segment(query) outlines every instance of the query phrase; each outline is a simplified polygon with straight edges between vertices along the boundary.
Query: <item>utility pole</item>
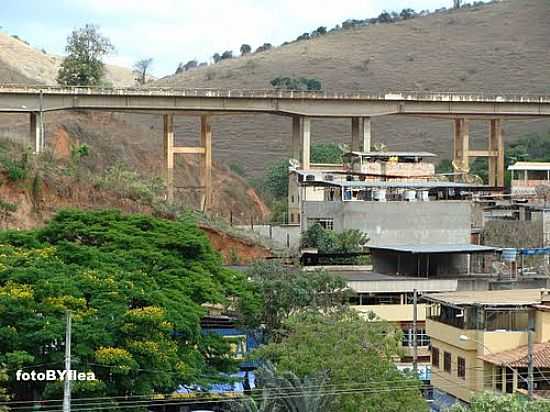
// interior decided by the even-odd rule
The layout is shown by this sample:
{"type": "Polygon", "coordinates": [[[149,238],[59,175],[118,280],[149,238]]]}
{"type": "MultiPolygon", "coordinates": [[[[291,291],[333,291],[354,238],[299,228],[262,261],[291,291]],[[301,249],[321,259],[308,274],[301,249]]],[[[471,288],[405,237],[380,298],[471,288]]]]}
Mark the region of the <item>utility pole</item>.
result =
{"type": "Polygon", "coordinates": [[[533,321],[531,313],[528,320],[528,398],[532,400],[533,398],[533,392],[534,388],[533,386],[534,382],[533,371],[533,321]]]}
{"type": "Polygon", "coordinates": [[[413,369],[416,377],[418,377],[418,351],[417,330],[417,302],[418,298],[417,289],[413,289],[413,369]]]}
{"type": "Polygon", "coordinates": [[[69,378],[70,373],[71,369],[71,328],[72,330],[71,321],[71,312],[67,310],[66,315],[66,326],[65,349],[65,374],[64,389],[63,408],[63,412],[71,412],[71,382],[69,378]]]}

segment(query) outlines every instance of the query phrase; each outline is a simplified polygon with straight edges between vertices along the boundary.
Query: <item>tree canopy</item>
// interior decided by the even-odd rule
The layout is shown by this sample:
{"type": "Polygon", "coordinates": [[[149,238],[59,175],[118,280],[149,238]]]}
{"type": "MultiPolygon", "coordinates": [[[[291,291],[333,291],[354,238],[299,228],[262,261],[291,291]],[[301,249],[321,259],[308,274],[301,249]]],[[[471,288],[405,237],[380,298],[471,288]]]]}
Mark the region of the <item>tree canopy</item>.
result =
{"type": "Polygon", "coordinates": [[[101,34],[97,25],[86,24],[84,27],[73,31],[67,39],[66,51],[67,55],[63,61],[59,70],[57,79],[58,83],[65,85],[98,85],[102,79],[104,72],[104,65],[102,58],[112,52],[114,48],[109,39],[101,34]]]}
{"type": "MultiPolygon", "coordinates": [[[[89,211],[67,210],[56,215],[47,226],[40,230],[0,232],[0,362],[10,370],[38,365],[34,368],[63,369],[65,317],[67,309],[73,313],[72,348],[75,368],[82,372],[93,371],[98,381],[73,384],[73,396],[120,396],[170,392],[181,384],[206,382],[222,371],[230,371],[234,365],[227,355],[229,348],[219,337],[201,334],[200,319],[205,314],[204,303],[226,303],[241,292],[242,276],[223,268],[220,256],[212,250],[207,239],[189,216],[174,222],[143,215],[125,215],[118,211],[89,211]]],[[[63,387],[57,382],[19,382],[10,374],[8,388],[16,400],[26,400],[30,397],[58,399],[63,387]]]]}
{"type": "Polygon", "coordinates": [[[321,373],[327,373],[329,387],[335,388],[329,403],[324,410],[328,412],[385,411],[407,412],[427,411],[427,406],[421,394],[421,382],[409,373],[399,371],[393,363],[393,357],[400,355],[401,333],[388,323],[377,318],[371,313],[368,320],[350,309],[326,314],[311,312],[296,315],[283,324],[283,339],[258,348],[252,355],[256,358],[272,362],[279,372],[289,371],[301,378],[316,376],[321,373]]]}
{"type": "Polygon", "coordinates": [[[277,340],[279,331],[284,321],[288,319],[293,313],[311,311],[325,313],[341,307],[347,302],[350,293],[344,280],[325,271],[319,271],[305,272],[300,269],[284,266],[275,262],[258,262],[248,270],[247,275],[250,281],[251,294],[247,295],[246,299],[241,299],[241,305],[239,311],[242,317],[243,326],[250,330],[262,329],[264,334],[264,341],[272,339],[277,340]]]}
{"type": "Polygon", "coordinates": [[[469,408],[457,403],[448,412],[550,412],[550,404],[546,401],[529,401],[524,397],[506,394],[499,395],[492,393],[482,393],[473,397],[469,406],[469,408]]]}

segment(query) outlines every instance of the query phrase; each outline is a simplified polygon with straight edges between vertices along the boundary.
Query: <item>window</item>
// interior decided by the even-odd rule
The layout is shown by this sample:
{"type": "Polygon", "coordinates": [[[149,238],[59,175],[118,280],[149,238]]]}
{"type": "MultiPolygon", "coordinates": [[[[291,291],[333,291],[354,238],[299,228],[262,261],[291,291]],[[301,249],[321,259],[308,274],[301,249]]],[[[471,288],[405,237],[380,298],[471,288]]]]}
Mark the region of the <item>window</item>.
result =
{"type": "Polygon", "coordinates": [[[318,224],[323,228],[329,230],[333,230],[333,219],[331,218],[308,218],[308,227],[310,227],[314,225],[314,224],[318,224]]]}
{"type": "Polygon", "coordinates": [[[433,346],[431,350],[432,366],[439,368],[440,366],[440,353],[438,348],[434,347],[433,346]]]}
{"type": "Polygon", "coordinates": [[[444,352],[443,363],[444,363],[443,367],[445,372],[451,373],[451,354],[448,352],[444,352]]]}
{"type": "Polygon", "coordinates": [[[465,363],[465,359],[461,357],[457,357],[457,376],[463,379],[465,379],[466,369],[465,363]]]}
{"type": "MultiPolygon", "coordinates": [[[[423,328],[417,328],[417,346],[421,347],[422,346],[429,346],[430,340],[429,336],[426,334],[426,330],[423,328]]],[[[414,347],[413,335],[414,336],[413,332],[413,328],[403,329],[402,345],[408,347],[414,347]]]]}

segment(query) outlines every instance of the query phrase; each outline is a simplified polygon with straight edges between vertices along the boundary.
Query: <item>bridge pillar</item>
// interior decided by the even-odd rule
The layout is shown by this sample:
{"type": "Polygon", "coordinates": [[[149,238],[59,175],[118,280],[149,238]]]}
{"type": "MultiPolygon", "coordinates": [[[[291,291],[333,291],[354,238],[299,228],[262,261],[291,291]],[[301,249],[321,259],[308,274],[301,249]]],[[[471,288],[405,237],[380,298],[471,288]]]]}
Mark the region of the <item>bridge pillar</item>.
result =
{"type": "Polygon", "coordinates": [[[352,117],[352,151],[360,151],[367,152],[371,150],[371,119],[368,117],[352,117]]]}
{"type": "Polygon", "coordinates": [[[289,159],[297,160],[299,163],[301,155],[300,151],[302,130],[303,128],[303,118],[295,115],[292,119],[292,133],[290,142],[289,147],[289,159]]]}
{"type": "Polygon", "coordinates": [[[164,122],[163,144],[164,148],[164,155],[165,181],[167,188],[167,200],[171,202],[174,200],[174,123],[172,114],[164,114],[163,118],[164,122]]]}
{"type": "Polygon", "coordinates": [[[44,151],[45,144],[44,133],[44,120],[42,112],[30,112],[30,139],[34,154],[38,154],[44,151]]]}
{"type": "Polygon", "coordinates": [[[201,209],[204,211],[209,208],[211,203],[212,183],[212,133],[210,125],[208,123],[208,116],[204,115],[201,115],[201,129],[200,144],[203,149],[203,152],[201,158],[201,185],[203,189],[203,193],[201,201],[201,209]]]}
{"type": "Polygon", "coordinates": [[[504,148],[502,130],[502,123],[501,119],[490,119],[490,129],[488,151],[489,151],[488,162],[488,177],[489,175],[488,184],[491,186],[503,187],[504,185],[505,168],[504,161],[504,148]]]}
{"type": "Polygon", "coordinates": [[[458,118],[454,120],[453,154],[453,167],[458,175],[455,176],[455,180],[459,181],[464,179],[465,175],[467,175],[469,171],[469,119],[463,118],[458,118]]]}
{"type": "Polygon", "coordinates": [[[303,117],[302,121],[301,136],[302,161],[302,169],[306,170],[310,168],[310,147],[311,141],[310,137],[311,131],[311,120],[307,117],[303,117]]]}

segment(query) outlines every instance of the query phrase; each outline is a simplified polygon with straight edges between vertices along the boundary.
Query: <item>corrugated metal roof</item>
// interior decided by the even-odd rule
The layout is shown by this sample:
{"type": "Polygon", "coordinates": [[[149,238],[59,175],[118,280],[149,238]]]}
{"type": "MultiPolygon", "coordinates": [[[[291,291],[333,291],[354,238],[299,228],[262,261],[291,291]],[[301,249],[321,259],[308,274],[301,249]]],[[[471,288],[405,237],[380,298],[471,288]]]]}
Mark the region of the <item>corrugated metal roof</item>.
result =
{"type": "Polygon", "coordinates": [[[465,291],[427,294],[422,297],[435,302],[447,303],[453,305],[469,305],[478,304],[484,306],[519,306],[540,304],[542,300],[542,293],[546,289],[511,289],[513,290],[473,291],[465,291]]]}
{"type": "MultiPolygon", "coordinates": [[[[502,366],[510,366],[516,368],[528,367],[528,346],[526,345],[514,349],[494,354],[490,354],[479,356],[478,358],[495,365],[502,366]]],[[[537,368],[550,368],[550,342],[546,342],[544,343],[537,343],[533,344],[533,365],[537,368]]]]}
{"type": "Polygon", "coordinates": [[[469,244],[429,244],[425,245],[414,244],[410,245],[369,245],[369,249],[382,250],[388,250],[405,253],[475,253],[495,251],[497,250],[497,248],[489,246],[469,244]]]}
{"type": "Polygon", "coordinates": [[[550,170],[550,162],[517,162],[514,164],[509,166],[507,170],[538,170],[545,171],[550,170]]]}

